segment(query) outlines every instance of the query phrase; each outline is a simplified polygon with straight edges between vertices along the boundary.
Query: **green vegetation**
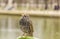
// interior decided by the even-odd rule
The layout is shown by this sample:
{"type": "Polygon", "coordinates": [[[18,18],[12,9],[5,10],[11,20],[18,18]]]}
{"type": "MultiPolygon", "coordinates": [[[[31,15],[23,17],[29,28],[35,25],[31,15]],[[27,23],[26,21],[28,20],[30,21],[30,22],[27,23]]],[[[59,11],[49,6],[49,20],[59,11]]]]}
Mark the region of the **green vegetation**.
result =
{"type": "Polygon", "coordinates": [[[23,36],[21,37],[16,38],[18,39],[33,39],[33,37],[27,36],[23,36]]]}

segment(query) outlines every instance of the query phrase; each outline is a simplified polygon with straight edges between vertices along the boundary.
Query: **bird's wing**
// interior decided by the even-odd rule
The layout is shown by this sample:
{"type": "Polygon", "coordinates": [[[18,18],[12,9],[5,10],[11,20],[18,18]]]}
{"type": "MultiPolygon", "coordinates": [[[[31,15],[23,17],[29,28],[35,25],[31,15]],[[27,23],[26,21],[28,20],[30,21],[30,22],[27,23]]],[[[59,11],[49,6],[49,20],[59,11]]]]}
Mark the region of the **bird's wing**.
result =
{"type": "Polygon", "coordinates": [[[35,31],[33,29],[32,21],[30,21],[30,28],[31,32],[35,31]]]}

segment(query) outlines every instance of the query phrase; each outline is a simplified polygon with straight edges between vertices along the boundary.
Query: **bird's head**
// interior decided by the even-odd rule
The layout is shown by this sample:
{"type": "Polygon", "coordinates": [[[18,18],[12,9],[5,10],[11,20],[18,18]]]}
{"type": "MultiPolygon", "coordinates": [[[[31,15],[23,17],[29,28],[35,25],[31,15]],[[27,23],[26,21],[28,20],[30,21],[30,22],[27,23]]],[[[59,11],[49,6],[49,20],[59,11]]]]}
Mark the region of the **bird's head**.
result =
{"type": "Polygon", "coordinates": [[[29,15],[27,14],[22,14],[22,18],[24,18],[29,19],[29,15]]]}

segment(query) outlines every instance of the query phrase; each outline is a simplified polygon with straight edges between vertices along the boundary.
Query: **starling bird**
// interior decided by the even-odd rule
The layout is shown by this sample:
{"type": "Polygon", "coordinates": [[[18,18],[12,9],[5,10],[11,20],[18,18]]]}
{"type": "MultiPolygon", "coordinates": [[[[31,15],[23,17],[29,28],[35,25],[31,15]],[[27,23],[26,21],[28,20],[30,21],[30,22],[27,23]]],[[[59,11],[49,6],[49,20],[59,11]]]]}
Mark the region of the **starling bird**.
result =
{"type": "Polygon", "coordinates": [[[25,33],[23,35],[27,34],[25,35],[27,36],[33,36],[33,30],[32,21],[30,20],[28,15],[23,15],[19,22],[20,26],[20,29],[25,33]]]}

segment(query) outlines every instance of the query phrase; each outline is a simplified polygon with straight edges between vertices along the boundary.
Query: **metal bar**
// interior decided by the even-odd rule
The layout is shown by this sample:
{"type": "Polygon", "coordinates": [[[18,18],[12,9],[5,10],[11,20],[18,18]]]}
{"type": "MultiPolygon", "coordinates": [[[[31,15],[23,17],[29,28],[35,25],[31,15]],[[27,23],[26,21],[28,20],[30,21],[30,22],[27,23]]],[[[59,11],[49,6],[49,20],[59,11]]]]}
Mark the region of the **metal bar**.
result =
{"type": "Polygon", "coordinates": [[[37,10],[35,11],[31,10],[33,11],[27,10],[19,10],[21,11],[15,10],[10,10],[12,11],[6,10],[0,10],[0,15],[19,15],[24,14],[28,14],[32,16],[39,16],[52,17],[60,17],[60,11],[39,11],[37,10]]]}

